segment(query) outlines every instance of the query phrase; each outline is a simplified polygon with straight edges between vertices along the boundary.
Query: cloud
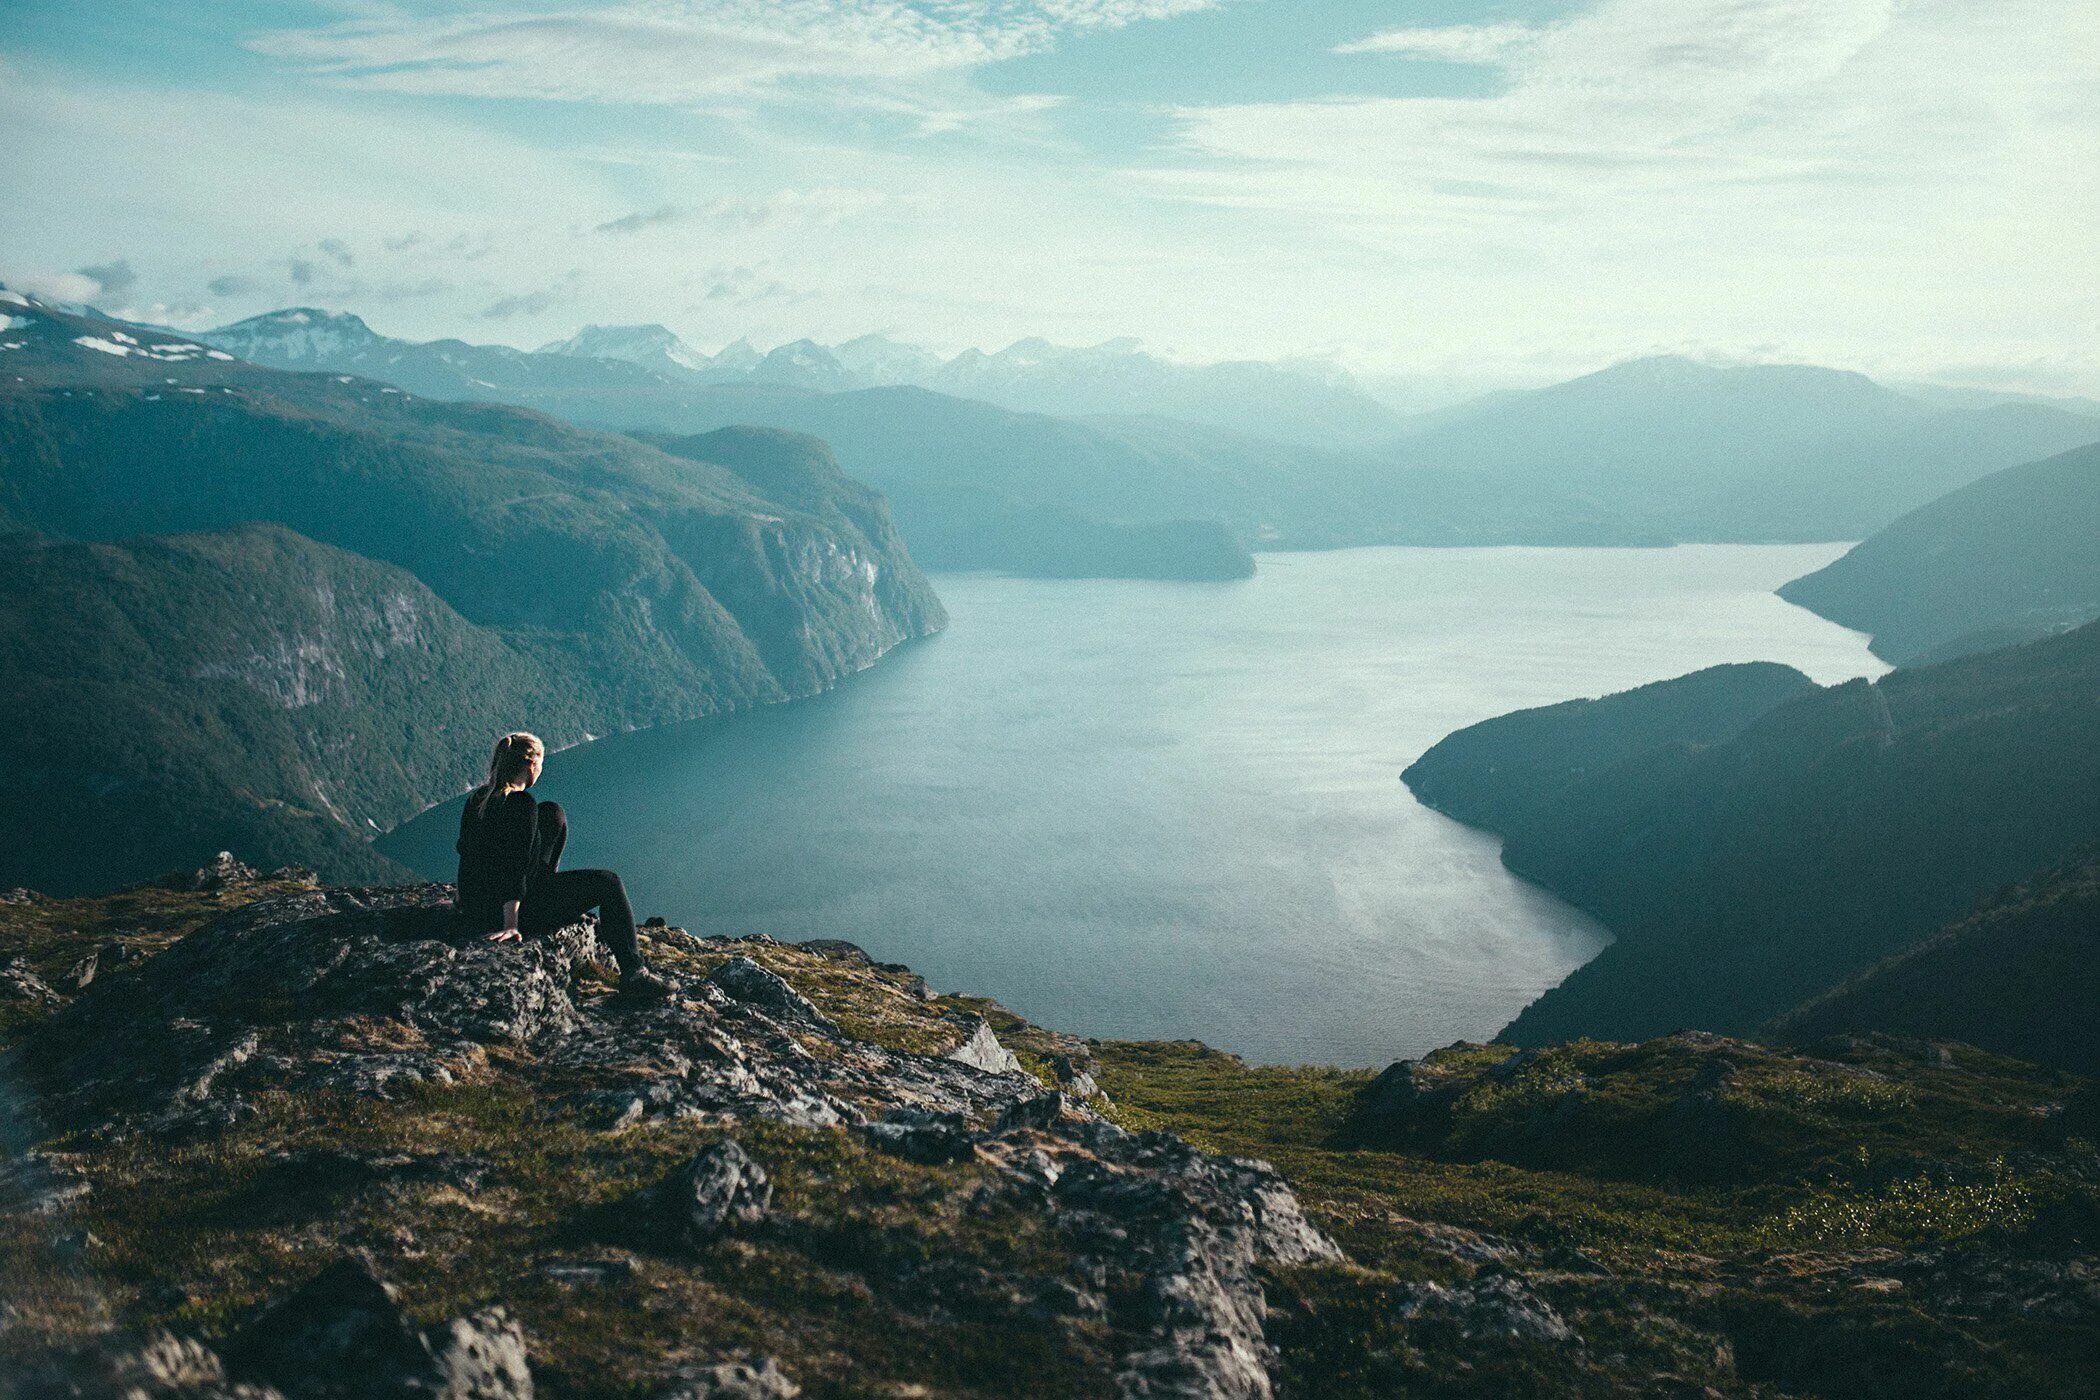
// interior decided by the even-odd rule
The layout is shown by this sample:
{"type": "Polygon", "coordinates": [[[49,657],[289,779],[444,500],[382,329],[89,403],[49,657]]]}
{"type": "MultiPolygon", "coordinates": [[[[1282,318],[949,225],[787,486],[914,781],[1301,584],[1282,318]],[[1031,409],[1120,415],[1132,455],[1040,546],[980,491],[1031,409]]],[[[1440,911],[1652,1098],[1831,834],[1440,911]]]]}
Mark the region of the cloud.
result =
{"type": "Polygon", "coordinates": [[[625,234],[680,221],[690,216],[692,211],[684,207],[671,204],[664,204],[653,210],[632,213],[597,225],[593,231],[602,234],[625,234]]]}
{"type": "Polygon", "coordinates": [[[411,93],[710,108],[747,100],[788,101],[819,95],[828,103],[881,105],[881,90],[1047,50],[1064,34],[1119,28],[1210,8],[1219,0],[944,0],[925,8],[886,0],[629,0],[592,9],[491,8],[464,14],[421,16],[384,13],[324,27],[281,30],[252,37],[249,47],[344,85],[411,93]]]}
{"type": "Polygon", "coordinates": [[[134,270],[126,259],[116,259],[107,263],[87,266],[76,269],[77,274],[96,283],[97,295],[117,295],[131,288],[138,280],[134,270]]]}
{"type": "Polygon", "coordinates": [[[207,283],[207,290],[215,297],[232,297],[246,295],[259,289],[261,284],[254,278],[242,275],[229,274],[213,278],[207,283]]]}
{"type": "Polygon", "coordinates": [[[571,298],[582,279],[582,269],[572,269],[557,283],[552,286],[517,295],[504,296],[484,308],[480,314],[483,319],[498,320],[536,316],[571,298]]]}
{"type": "Polygon", "coordinates": [[[1411,57],[1473,63],[1494,63],[1537,41],[1543,32],[1539,27],[1523,23],[1507,22],[1484,25],[1465,24],[1388,30],[1334,47],[1334,54],[1392,54],[1411,57]]]}
{"type": "Polygon", "coordinates": [[[693,205],[663,204],[652,209],[639,211],[596,225],[592,231],[599,234],[626,235],[686,222],[703,221],[730,228],[753,229],[776,224],[803,224],[830,227],[884,202],[884,196],[872,191],[821,188],[807,191],[784,190],[768,195],[719,196],[693,205]]]}
{"type": "Polygon", "coordinates": [[[480,314],[487,319],[508,319],[519,315],[530,316],[537,315],[547,310],[555,304],[558,298],[551,292],[542,290],[520,295],[503,297],[486,307],[480,314]]]}
{"type": "Polygon", "coordinates": [[[96,279],[78,272],[45,273],[31,273],[8,278],[8,285],[45,301],[72,303],[88,302],[101,294],[102,286],[96,279]]]}
{"type": "Polygon", "coordinates": [[[790,301],[806,299],[807,294],[799,293],[781,281],[748,266],[718,267],[710,268],[701,280],[703,287],[702,296],[705,301],[726,303],[739,306],[774,300],[790,301]]]}
{"type": "Polygon", "coordinates": [[[1552,25],[1464,25],[1390,30],[1342,47],[1347,51],[1492,63],[1504,82],[1490,97],[1345,99],[1188,108],[1178,114],[1185,146],[1214,167],[1156,170],[1159,185],[1184,197],[1249,209],[1293,209],[1349,236],[1434,256],[1455,237],[1477,244],[1493,219],[1528,224],[1545,214],[1566,219],[1565,247],[1621,238],[1621,251],[1683,234],[1716,253],[1743,238],[1812,243],[1835,230],[1831,201],[1847,199],[1869,228],[1892,224],[1907,189],[1933,220],[1974,206],[1978,187],[2027,185],[2010,162],[2039,166],[2083,185],[2075,166],[2092,147],[2093,124],[2073,108],[2082,79],[2064,53],[2089,52],[2099,26],[2076,0],[2007,0],[1988,15],[1950,0],[1600,0],[1552,25]],[[1960,86],[1943,81],[1947,54],[1963,54],[1960,86]]]}
{"type": "Polygon", "coordinates": [[[296,286],[304,287],[314,282],[320,270],[312,261],[294,257],[288,260],[286,264],[291,281],[296,286]]]}
{"type": "Polygon", "coordinates": [[[322,238],[317,245],[319,250],[340,266],[345,268],[354,267],[355,257],[345,242],[341,238],[322,238]]]}

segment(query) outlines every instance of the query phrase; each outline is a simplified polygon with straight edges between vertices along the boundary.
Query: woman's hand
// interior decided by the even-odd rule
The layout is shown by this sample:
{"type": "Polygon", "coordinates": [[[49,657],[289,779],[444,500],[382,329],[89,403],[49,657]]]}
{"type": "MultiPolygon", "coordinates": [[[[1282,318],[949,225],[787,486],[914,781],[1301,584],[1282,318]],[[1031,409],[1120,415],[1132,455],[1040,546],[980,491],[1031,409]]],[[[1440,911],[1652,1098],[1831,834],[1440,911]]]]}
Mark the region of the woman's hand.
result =
{"type": "Polygon", "coordinates": [[[497,931],[486,936],[487,941],[498,943],[516,942],[523,938],[519,925],[521,901],[511,900],[503,903],[501,911],[504,926],[497,931]]]}

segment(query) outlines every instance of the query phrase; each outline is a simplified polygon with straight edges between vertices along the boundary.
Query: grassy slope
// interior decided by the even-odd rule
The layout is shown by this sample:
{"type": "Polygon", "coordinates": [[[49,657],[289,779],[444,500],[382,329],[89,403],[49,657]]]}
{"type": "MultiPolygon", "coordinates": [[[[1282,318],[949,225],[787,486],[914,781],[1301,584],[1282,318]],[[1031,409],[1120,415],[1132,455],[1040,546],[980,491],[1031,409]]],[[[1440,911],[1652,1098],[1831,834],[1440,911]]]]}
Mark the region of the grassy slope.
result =
{"type": "MultiPolygon", "coordinates": [[[[2090,1393],[2100,1328],[2016,1311],[1959,1316],[1924,1297],[1906,1262],[1943,1247],[2023,1259],[2094,1247],[2100,1165],[2090,1141],[2064,1134],[2053,1111],[2081,1082],[1968,1051],[1861,1042],[1835,1052],[1849,1065],[1729,1044],[1731,1148],[1719,1161],[1669,1156],[1684,1126],[1672,1115],[1710,1044],[1673,1040],[1636,1048],[1584,1043],[1503,1068],[1508,1047],[1454,1046],[1420,1073],[1448,1090],[1449,1105],[1401,1131],[1371,1132],[1354,1114],[1367,1071],[1253,1067],[1193,1043],[1105,1043],[1092,1047],[1125,1126],[1173,1128],[1204,1148],[1272,1159],[1354,1260],[1270,1281],[1284,1396],[1668,1394],[1903,1396],[2090,1393]],[[1394,1315],[1399,1290],[1424,1280],[1456,1284],[1510,1269],[1582,1331],[1587,1345],[1561,1349],[1469,1339],[1394,1315]]],[[[463,1084],[394,1101],[276,1101],[219,1139],[105,1148],[83,1138],[61,1143],[94,1185],[72,1222],[93,1237],[83,1257],[22,1237],[0,1240],[0,1281],[26,1308],[0,1342],[0,1361],[35,1332],[79,1333],[100,1316],[216,1334],[246,1308],[307,1277],[348,1243],[372,1249],[426,1322],[499,1299],[524,1321],[543,1388],[554,1395],[638,1396],[666,1353],[703,1358],[738,1346],[776,1354],[812,1397],[1101,1395],[1110,1349],[1099,1330],[927,1281],[1042,1258],[1061,1247],[1033,1216],[979,1203],[980,1166],[922,1167],[875,1154],[840,1132],[747,1127],[738,1134],[777,1176],[776,1228],[685,1262],[618,1235],[616,1203],[711,1135],[682,1124],[595,1132],[519,1085],[498,1053],[463,1084]],[[479,1183],[332,1179],[325,1164],[345,1150],[456,1154],[480,1170],[479,1183]],[[581,1282],[549,1276],[547,1263],[599,1271],[581,1282]]],[[[909,973],[759,942],[736,946],[778,970],[854,1033],[923,1052],[953,1036],[946,1010],[986,1013],[1005,1042],[1035,1064],[1074,1043],[981,1001],[925,996],[909,973]]],[[[113,934],[145,954],[261,886],[234,894],[140,890],[94,899],[0,905],[0,960],[19,955],[50,978],[113,934]]],[[[704,965],[730,955],[725,946],[658,932],[655,957],[704,965]]],[[[15,1004],[0,1023],[0,1045],[38,1012],[15,1004]]]]}

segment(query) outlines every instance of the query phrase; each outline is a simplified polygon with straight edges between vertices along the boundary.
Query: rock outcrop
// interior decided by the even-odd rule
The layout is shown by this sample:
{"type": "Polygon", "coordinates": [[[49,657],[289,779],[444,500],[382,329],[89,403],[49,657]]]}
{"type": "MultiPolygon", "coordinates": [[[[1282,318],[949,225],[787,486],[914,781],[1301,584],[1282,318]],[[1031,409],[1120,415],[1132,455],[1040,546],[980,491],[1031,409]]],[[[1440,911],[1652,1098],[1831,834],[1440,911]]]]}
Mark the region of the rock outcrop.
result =
{"type": "MultiPolygon", "coordinates": [[[[837,1134],[909,1163],[971,1169],[978,1205],[1053,1243],[1043,1261],[975,1271],[912,1265],[907,1284],[952,1307],[1045,1309],[1106,1330],[1119,1394],[1263,1400],[1272,1393],[1263,1270],[1341,1259],[1265,1163],[1207,1156],[1166,1133],[1129,1133],[1027,1073],[985,1019],[965,1020],[961,1050],[918,1054],[857,1038],[739,946],[650,928],[669,996],[647,1001],[619,996],[589,920],[518,946],[451,937],[445,887],[302,891],[237,908],[117,975],[95,979],[27,1036],[1,1068],[37,1087],[51,1127],[103,1144],[212,1141],[286,1100],[393,1101],[482,1084],[518,1084],[585,1131],[613,1135],[656,1125],[837,1134]]],[[[156,1342],[161,1351],[205,1346],[195,1373],[273,1389],[291,1399],[389,1394],[503,1398],[532,1394],[525,1338],[497,1296],[437,1327],[417,1327],[368,1259],[350,1255],[261,1313],[230,1339],[156,1342]]],[[[813,1228],[774,1220],[773,1171],[745,1137],[724,1135],[611,1210],[618,1226],[598,1236],[668,1261],[708,1257],[731,1236],[813,1228]]],[[[447,1190],[484,1196],[504,1185],[487,1161],[466,1152],[367,1152],[347,1145],[279,1152],[268,1163],[272,1191],[447,1190]]],[[[673,1396],[790,1396],[796,1385],[769,1362],[733,1359],[662,1376],[673,1396]]],[[[542,1276],[567,1287],[616,1286],[632,1263],[556,1260],[542,1276]]],[[[47,1175],[24,1173],[22,1198],[50,1199],[47,1175]]]]}

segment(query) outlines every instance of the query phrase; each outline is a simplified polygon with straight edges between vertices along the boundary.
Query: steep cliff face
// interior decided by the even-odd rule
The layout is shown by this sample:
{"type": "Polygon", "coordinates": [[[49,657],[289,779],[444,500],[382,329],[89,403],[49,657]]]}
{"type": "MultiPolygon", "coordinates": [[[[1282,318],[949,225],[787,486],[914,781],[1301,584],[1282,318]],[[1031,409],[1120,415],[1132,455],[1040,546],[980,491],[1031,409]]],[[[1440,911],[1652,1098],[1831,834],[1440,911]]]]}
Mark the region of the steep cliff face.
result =
{"type": "MultiPolygon", "coordinates": [[[[341,834],[356,840],[465,785],[487,735],[532,722],[564,741],[814,693],[945,622],[941,606],[898,538],[881,498],[841,475],[767,463],[825,454],[822,445],[784,435],[739,444],[743,473],[693,456],[673,457],[619,434],[585,432],[525,410],[475,403],[431,403],[361,379],[263,370],[172,338],[137,336],[26,303],[0,386],[0,520],[23,533],[111,542],[145,533],[221,531],[255,520],[278,522],[306,539],[405,571],[422,589],[418,617],[442,600],[446,638],[479,628],[481,643],[530,662],[502,684],[403,661],[415,648],[339,645],[314,632],[271,634],[279,613],[317,619],[300,574],[268,576],[299,551],[232,546],[250,595],[228,598],[178,552],[145,549],[120,569],[54,554],[20,555],[7,575],[13,588],[67,588],[91,605],[129,569],[161,572],[155,587],[180,593],[163,607],[136,588],[121,607],[132,631],[74,635],[75,657],[32,639],[30,597],[0,601],[26,629],[12,664],[62,712],[69,665],[98,664],[101,640],[144,638],[154,658],[185,656],[210,643],[249,651],[191,679],[207,694],[240,683],[255,697],[274,687],[316,751],[326,744],[318,699],[358,693],[376,709],[362,724],[334,707],[336,731],[383,737],[346,801],[319,798],[302,779],[264,782],[245,802],[259,811],[317,811],[340,830],[295,854],[341,875],[372,869],[369,856],[339,864],[341,834]],[[422,734],[417,713],[465,697],[460,721],[478,740],[422,734]],[[429,762],[404,751],[435,742],[429,762]]],[[[356,632],[365,613],[408,626],[398,579],[347,582],[334,633],[356,632]]],[[[133,866],[97,866],[97,876],[140,875],[248,833],[204,824],[181,851],[137,852],[133,866]]],[[[0,878],[71,885],[62,846],[32,868],[16,850],[0,854],[0,878]]],[[[92,786],[100,757],[43,743],[38,769],[92,786]]],[[[110,713],[136,706],[135,667],[104,667],[110,713]]],[[[221,760],[237,770],[251,745],[231,741],[221,760]]],[[[78,735],[100,720],[91,711],[58,731],[78,735]]],[[[12,800],[34,819],[33,794],[12,800]]],[[[160,762],[146,751],[126,771],[160,762]]]]}

